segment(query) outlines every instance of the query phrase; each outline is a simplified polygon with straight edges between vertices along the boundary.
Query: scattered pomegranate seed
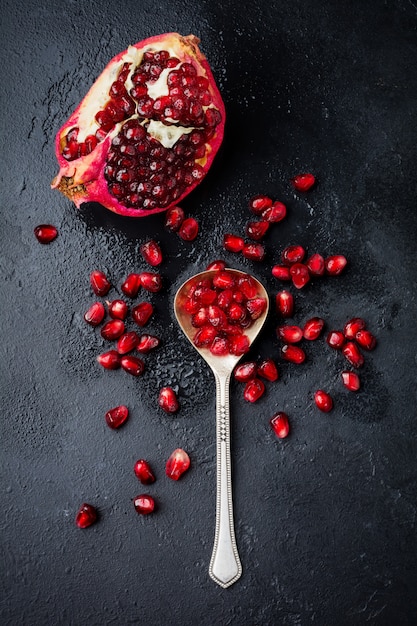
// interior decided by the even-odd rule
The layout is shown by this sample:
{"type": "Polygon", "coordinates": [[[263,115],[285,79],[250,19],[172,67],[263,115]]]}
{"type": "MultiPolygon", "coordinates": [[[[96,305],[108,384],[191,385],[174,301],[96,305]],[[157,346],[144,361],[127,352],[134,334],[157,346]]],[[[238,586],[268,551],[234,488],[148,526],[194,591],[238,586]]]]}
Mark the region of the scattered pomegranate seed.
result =
{"type": "Polygon", "coordinates": [[[129,413],[128,407],[124,405],[119,406],[115,407],[106,412],[105,417],[106,422],[109,427],[113,429],[117,429],[128,419],[129,413]]]}
{"type": "Polygon", "coordinates": [[[331,276],[339,275],[343,271],[347,264],[347,260],[345,256],[341,255],[335,255],[325,258],[325,269],[328,275],[333,275],[331,276]]]}
{"type": "Polygon", "coordinates": [[[360,346],[366,350],[370,351],[374,349],[376,345],[376,339],[374,335],[370,331],[365,329],[362,329],[357,332],[355,337],[360,346]]]}
{"type": "Polygon", "coordinates": [[[317,407],[323,412],[328,412],[332,410],[333,406],[333,401],[330,395],[326,392],[322,390],[315,391],[314,399],[317,407]]]}
{"type": "Polygon", "coordinates": [[[110,350],[110,351],[103,353],[97,357],[97,361],[98,361],[100,365],[106,369],[113,370],[120,368],[121,363],[120,362],[120,356],[116,350],[110,350]]]}
{"type": "Polygon", "coordinates": [[[109,292],[111,285],[106,276],[102,271],[96,270],[90,274],[90,281],[92,288],[94,292],[97,296],[103,296],[109,292]]]}
{"type": "Polygon", "coordinates": [[[134,472],[136,476],[142,484],[151,484],[155,481],[155,477],[153,473],[149,463],[143,459],[139,459],[134,466],[134,472]]]}
{"type": "Polygon", "coordinates": [[[277,334],[280,339],[287,343],[298,343],[303,337],[303,330],[299,326],[295,325],[282,325],[277,327],[277,334]]]}
{"type": "Polygon", "coordinates": [[[167,211],[165,218],[165,227],[174,232],[178,231],[185,217],[183,209],[178,206],[175,206],[167,211]]]}
{"type": "Polygon", "coordinates": [[[230,252],[237,253],[242,251],[245,244],[244,239],[239,236],[231,234],[225,234],[223,240],[223,245],[224,249],[230,252]]]}
{"type": "Polygon", "coordinates": [[[142,272],[140,275],[140,283],[143,288],[147,291],[153,293],[159,292],[162,287],[162,279],[160,274],[151,272],[142,272]]]}
{"type": "Polygon", "coordinates": [[[146,494],[142,494],[135,497],[133,501],[135,509],[139,514],[143,515],[147,515],[153,512],[155,508],[155,503],[154,498],[150,495],[146,494]]]}
{"type": "Polygon", "coordinates": [[[291,280],[291,276],[289,267],[282,265],[275,265],[272,269],[272,275],[276,278],[280,280],[284,280],[287,281],[291,280]]]}
{"type": "Polygon", "coordinates": [[[256,241],[261,241],[266,234],[268,230],[270,225],[268,221],[261,220],[263,221],[253,221],[248,223],[246,227],[246,233],[248,237],[256,241]]]}
{"type": "Polygon", "coordinates": [[[346,339],[354,339],[359,331],[365,328],[365,322],[362,318],[353,318],[346,323],[343,331],[346,339]]]}
{"type": "Polygon", "coordinates": [[[304,339],[311,340],[316,340],[320,335],[324,327],[324,319],[317,317],[313,317],[306,322],[303,329],[303,335],[304,339]]]}
{"type": "Polygon", "coordinates": [[[129,308],[125,301],[121,300],[122,299],[118,299],[108,303],[108,311],[111,318],[116,319],[125,320],[127,316],[129,308]]]}
{"type": "Polygon", "coordinates": [[[139,358],[129,355],[125,355],[120,360],[120,364],[123,369],[128,373],[134,376],[139,376],[143,374],[145,367],[144,362],[139,358]]]}
{"type": "Polygon", "coordinates": [[[221,270],[225,269],[226,265],[225,261],[221,260],[215,260],[208,265],[206,269],[208,271],[212,270],[217,271],[221,271],[221,270]]]}
{"type": "Polygon", "coordinates": [[[146,325],[153,313],[153,305],[149,302],[145,301],[138,304],[133,308],[131,314],[132,314],[132,318],[136,324],[142,327],[146,325]]]}
{"type": "Polygon", "coordinates": [[[257,368],[257,374],[267,380],[273,382],[279,379],[279,373],[276,365],[274,361],[270,358],[269,358],[262,361],[257,368]]]}
{"type": "Polygon", "coordinates": [[[315,185],[316,180],[314,175],[310,173],[304,173],[294,176],[292,179],[292,183],[294,187],[297,191],[305,192],[311,189],[315,185]]]}
{"type": "Polygon", "coordinates": [[[58,236],[58,231],[56,227],[52,225],[43,224],[37,226],[34,230],[35,237],[36,237],[39,243],[44,244],[48,244],[54,240],[58,236]]]}
{"type": "Polygon", "coordinates": [[[281,353],[282,356],[285,360],[296,364],[300,364],[304,362],[306,357],[305,353],[303,349],[297,346],[291,344],[287,344],[281,347],[281,353]]]}
{"type": "Polygon", "coordinates": [[[325,262],[323,257],[319,253],[315,253],[305,262],[311,275],[316,276],[323,276],[325,272],[325,262]]]}
{"type": "Polygon", "coordinates": [[[277,412],[270,420],[270,424],[277,437],[281,439],[285,438],[288,436],[290,428],[289,425],[289,420],[287,414],[283,412],[277,412]]]}
{"type": "Polygon", "coordinates": [[[84,316],[84,320],[90,325],[95,327],[99,325],[103,320],[105,316],[105,308],[101,302],[96,302],[91,305],[89,309],[85,312],[84,316]]]}
{"type": "Polygon", "coordinates": [[[166,475],[170,478],[177,481],[190,467],[190,459],[187,453],[182,449],[178,448],[172,452],[166,463],[166,475]]]}
{"type": "Polygon", "coordinates": [[[136,273],[130,273],[127,277],[123,284],[122,283],[121,289],[125,295],[133,299],[137,297],[141,284],[140,274],[136,273]]]}
{"type": "Polygon", "coordinates": [[[342,331],[334,331],[334,330],[329,332],[326,338],[326,342],[327,342],[329,346],[335,349],[341,349],[345,342],[345,337],[342,331]]]}
{"type": "Polygon", "coordinates": [[[130,352],[138,345],[139,339],[138,334],[134,331],[130,331],[121,335],[121,336],[118,340],[117,345],[117,349],[118,353],[122,355],[126,354],[130,352]]]}
{"type": "Polygon", "coordinates": [[[354,342],[348,342],[343,346],[342,350],[343,354],[350,364],[354,367],[359,368],[363,365],[364,361],[364,357],[360,352],[357,346],[354,342]]]}
{"type": "Polygon", "coordinates": [[[283,290],[276,295],[276,306],[277,312],[281,314],[281,315],[286,318],[293,316],[294,305],[294,301],[293,297],[291,293],[285,290],[283,290]]]}
{"type": "Polygon", "coordinates": [[[251,379],[255,377],[257,373],[257,364],[254,362],[244,362],[237,366],[234,371],[234,378],[239,382],[246,382],[251,379]]]}
{"type": "Polygon", "coordinates": [[[288,246],[282,251],[281,256],[282,263],[287,266],[290,266],[295,263],[300,263],[303,259],[305,255],[305,249],[300,245],[292,245],[288,246]]]}
{"type": "Polygon", "coordinates": [[[86,528],[90,526],[96,522],[98,516],[96,508],[90,504],[86,503],[83,503],[78,511],[76,515],[75,522],[78,527],[82,529],[86,528]]]}
{"type": "Polygon", "coordinates": [[[294,263],[290,268],[290,273],[292,281],[295,287],[299,289],[303,288],[310,280],[310,274],[306,265],[302,263],[294,263]]]}
{"type": "Polygon", "coordinates": [[[253,378],[246,383],[245,388],[243,394],[244,399],[249,402],[254,403],[261,398],[265,391],[265,386],[261,379],[253,378]]]}
{"type": "Polygon", "coordinates": [[[108,322],[103,326],[101,330],[101,334],[104,339],[112,341],[119,338],[125,331],[125,325],[123,321],[117,319],[113,319],[108,322]]]}
{"type": "Polygon", "coordinates": [[[272,207],[273,203],[272,199],[265,195],[257,195],[250,200],[249,205],[250,210],[257,215],[260,215],[268,208],[272,207]]]}
{"type": "Polygon", "coordinates": [[[178,232],[179,236],[185,241],[192,241],[198,236],[199,226],[197,220],[191,217],[184,220],[180,226],[178,232]]]}
{"type": "Polygon", "coordinates": [[[343,384],[348,390],[353,391],[358,391],[360,388],[360,379],[358,375],[354,372],[346,371],[344,371],[341,373],[343,384]]]}
{"type": "Polygon", "coordinates": [[[161,249],[159,245],[155,241],[151,240],[140,246],[140,251],[144,259],[148,264],[152,266],[156,266],[162,263],[163,257],[161,249]]]}
{"type": "Polygon", "coordinates": [[[265,249],[261,244],[257,243],[248,243],[243,246],[242,253],[244,257],[250,260],[260,262],[265,258],[265,249]]]}
{"type": "Polygon", "coordinates": [[[265,209],[262,213],[262,219],[270,223],[277,223],[281,221],[286,217],[287,209],[285,205],[281,202],[275,201],[272,206],[265,209]]]}
{"type": "Polygon", "coordinates": [[[139,339],[138,343],[136,347],[137,351],[143,353],[147,353],[159,346],[160,342],[159,338],[155,336],[147,334],[143,334],[139,339]]]}
{"type": "Polygon", "coordinates": [[[164,387],[160,389],[158,400],[158,404],[166,413],[176,413],[179,408],[179,403],[175,391],[170,387],[164,387]]]}

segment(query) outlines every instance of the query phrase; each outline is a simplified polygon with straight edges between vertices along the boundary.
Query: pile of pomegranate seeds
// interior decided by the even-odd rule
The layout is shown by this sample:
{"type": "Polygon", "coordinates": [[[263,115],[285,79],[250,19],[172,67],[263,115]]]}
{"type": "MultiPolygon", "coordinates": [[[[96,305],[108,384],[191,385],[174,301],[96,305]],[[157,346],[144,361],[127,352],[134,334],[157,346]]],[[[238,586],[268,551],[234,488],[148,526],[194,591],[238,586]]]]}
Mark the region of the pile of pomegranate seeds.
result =
{"type": "Polygon", "coordinates": [[[48,244],[52,242],[58,235],[58,231],[56,227],[52,225],[46,224],[42,224],[35,227],[34,232],[35,236],[39,243],[44,244],[48,244]]]}
{"type": "Polygon", "coordinates": [[[335,255],[325,258],[316,252],[305,261],[306,252],[303,246],[299,245],[290,245],[283,249],[281,256],[281,264],[274,265],[272,269],[272,275],[279,280],[287,281],[291,281],[296,288],[301,289],[310,281],[312,277],[318,277],[326,275],[331,276],[339,275],[347,265],[347,259],[342,255],[335,255]]]}

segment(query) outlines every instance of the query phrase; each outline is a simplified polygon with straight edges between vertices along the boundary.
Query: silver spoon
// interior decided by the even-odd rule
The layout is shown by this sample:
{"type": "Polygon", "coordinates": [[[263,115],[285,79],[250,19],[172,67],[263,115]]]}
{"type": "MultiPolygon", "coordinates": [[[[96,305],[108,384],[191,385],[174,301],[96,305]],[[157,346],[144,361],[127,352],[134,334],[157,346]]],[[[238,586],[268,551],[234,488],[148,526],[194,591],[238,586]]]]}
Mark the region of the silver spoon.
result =
{"type": "MultiPolygon", "coordinates": [[[[216,430],[217,452],[217,488],[215,537],[213,551],[209,568],[209,575],[220,587],[227,588],[240,578],[242,570],[237,547],[234,528],[231,471],[229,385],[232,372],[241,357],[232,355],[220,356],[215,356],[207,348],[197,348],[192,341],[197,329],[191,325],[191,317],[184,309],[184,304],[192,286],[199,280],[207,277],[212,278],[216,271],[206,271],[191,277],[180,287],[175,296],[174,303],[174,310],[177,320],[185,335],[210,367],[213,372],[216,383],[216,430]]],[[[258,295],[265,298],[267,305],[263,313],[245,332],[251,345],[262,328],[267,316],[269,305],[269,299],[266,291],[261,283],[252,277],[256,282],[258,289],[258,295]]],[[[228,268],[227,271],[239,277],[247,273],[228,268]]]]}

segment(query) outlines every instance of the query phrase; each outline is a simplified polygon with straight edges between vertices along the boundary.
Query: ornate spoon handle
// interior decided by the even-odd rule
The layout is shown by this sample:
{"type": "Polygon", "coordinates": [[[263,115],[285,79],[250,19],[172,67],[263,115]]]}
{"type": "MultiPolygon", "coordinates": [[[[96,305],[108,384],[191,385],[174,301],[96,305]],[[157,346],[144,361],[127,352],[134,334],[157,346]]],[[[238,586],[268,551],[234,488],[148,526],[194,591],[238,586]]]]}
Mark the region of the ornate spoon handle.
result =
{"type": "Polygon", "coordinates": [[[230,374],[224,375],[214,372],[216,381],[216,430],[217,452],[217,488],[216,511],[216,522],[214,546],[209,569],[209,575],[221,587],[226,588],[238,580],[242,573],[242,569],[238,553],[235,537],[233,515],[232,485],[231,478],[230,428],[229,392],[230,374]]]}

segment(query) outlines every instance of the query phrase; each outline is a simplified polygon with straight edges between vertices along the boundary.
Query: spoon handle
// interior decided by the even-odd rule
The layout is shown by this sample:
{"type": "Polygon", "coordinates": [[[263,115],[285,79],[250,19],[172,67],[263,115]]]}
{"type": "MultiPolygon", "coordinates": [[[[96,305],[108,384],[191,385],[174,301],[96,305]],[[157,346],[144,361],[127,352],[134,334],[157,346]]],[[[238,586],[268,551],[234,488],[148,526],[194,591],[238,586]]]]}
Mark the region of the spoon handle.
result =
{"type": "Polygon", "coordinates": [[[214,372],[216,383],[216,430],[217,452],[217,488],[216,511],[216,524],[214,545],[209,570],[210,577],[219,585],[224,588],[228,587],[238,580],[242,573],[242,569],[236,544],[234,528],[231,471],[229,390],[230,374],[224,375],[214,372]]]}

